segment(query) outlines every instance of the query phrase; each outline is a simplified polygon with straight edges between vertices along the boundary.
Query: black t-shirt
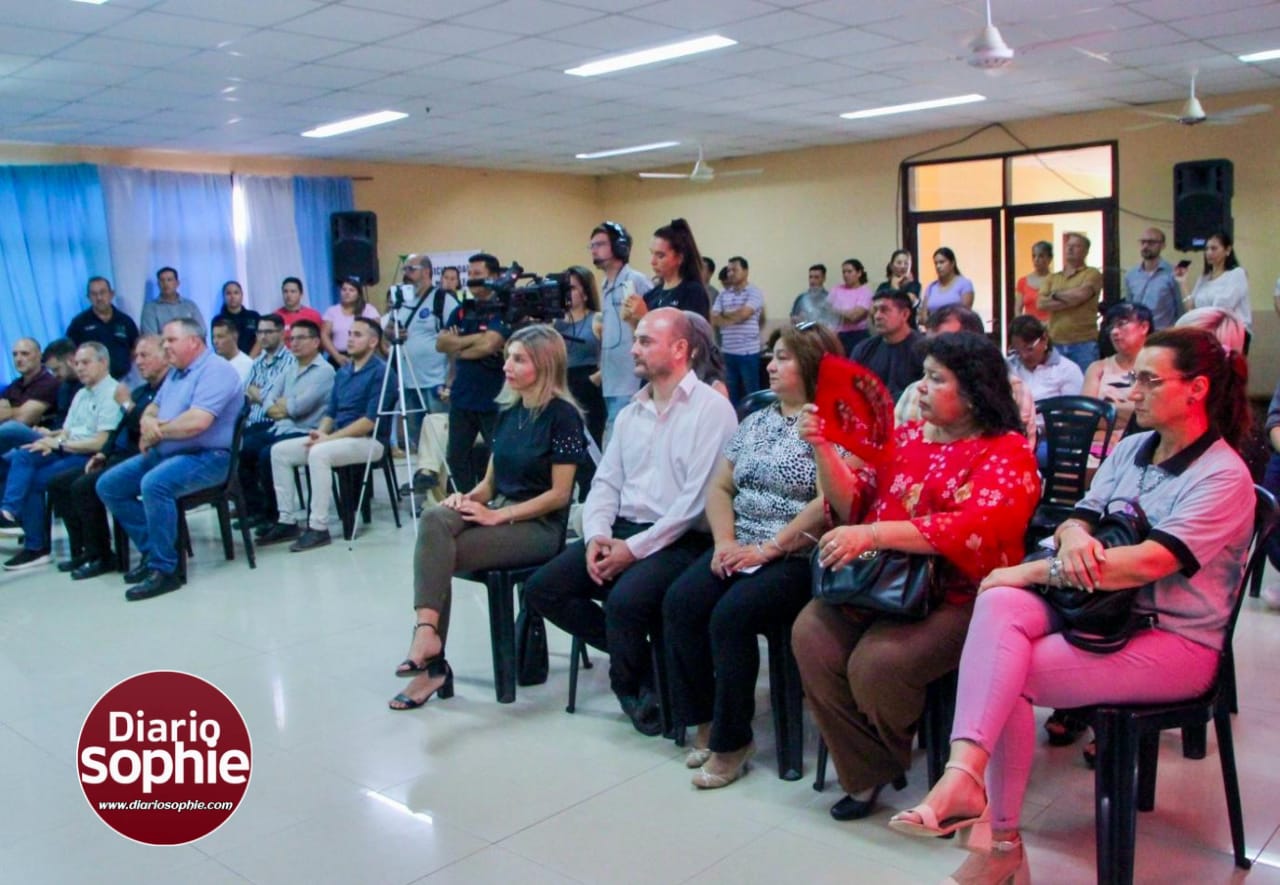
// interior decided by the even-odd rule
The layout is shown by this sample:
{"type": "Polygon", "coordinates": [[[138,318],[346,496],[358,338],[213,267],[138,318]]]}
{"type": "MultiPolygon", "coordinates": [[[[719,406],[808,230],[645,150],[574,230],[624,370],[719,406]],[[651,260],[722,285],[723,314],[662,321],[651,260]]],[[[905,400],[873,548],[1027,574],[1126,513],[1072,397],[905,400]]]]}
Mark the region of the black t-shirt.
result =
{"type": "Polygon", "coordinates": [[[909,384],[919,381],[923,376],[923,358],[918,345],[925,338],[922,333],[914,331],[906,338],[897,344],[888,344],[882,336],[874,336],[856,344],[850,355],[851,359],[863,365],[882,379],[895,403],[909,384]]]}
{"type": "Polygon", "coordinates": [[[500,413],[494,435],[492,451],[496,494],[513,501],[525,501],[547,491],[552,487],[551,469],[554,464],[583,464],[588,457],[583,419],[577,409],[564,400],[554,398],[535,415],[520,404],[505,409],[500,413]]]}
{"type": "Polygon", "coordinates": [[[113,378],[120,379],[130,371],[133,348],[139,335],[138,327],[132,318],[114,307],[111,320],[103,321],[90,308],[75,316],[67,328],[66,337],[78,346],[88,342],[98,342],[106,347],[109,355],[110,373],[113,378]]]}
{"type": "MultiPolygon", "coordinates": [[[[457,359],[455,363],[455,376],[450,392],[450,406],[480,412],[492,412],[497,410],[495,399],[501,390],[505,379],[502,368],[505,359],[500,351],[478,359],[457,359]]],[[[454,310],[446,323],[446,328],[454,328],[463,336],[489,331],[498,332],[504,340],[512,334],[500,311],[476,311],[475,301],[469,300],[454,310]]]]}
{"type": "Polygon", "coordinates": [[[684,280],[673,289],[659,288],[650,289],[643,297],[646,305],[650,310],[666,307],[673,307],[698,313],[709,320],[710,304],[706,289],[700,281],[684,280]]]}
{"type": "Polygon", "coordinates": [[[238,329],[238,347],[244,354],[250,354],[256,342],[257,332],[257,326],[261,316],[258,312],[244,308],[238,313],[230,313],[224,308],[215,319],[220,318],[229,319],[238,329]]]}

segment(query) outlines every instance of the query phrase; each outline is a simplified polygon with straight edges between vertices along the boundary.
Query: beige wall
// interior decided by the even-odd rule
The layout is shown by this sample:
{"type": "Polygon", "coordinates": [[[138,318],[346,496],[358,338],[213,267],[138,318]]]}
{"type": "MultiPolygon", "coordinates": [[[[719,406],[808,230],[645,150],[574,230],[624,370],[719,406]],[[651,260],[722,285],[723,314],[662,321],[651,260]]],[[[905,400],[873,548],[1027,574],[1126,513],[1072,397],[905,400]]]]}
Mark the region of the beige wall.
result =
{"type": "MultiPolygon", "coordinates": [[[[422,249],[486,248],[505,261],[517,257],[528,269],[544,272],[587,260],[588,231],[604,217],[625,223],[637,240],[635,264],[645,271],[648,233],[675,216],[688,218],[703,250],[721,263],[733,253],[750,258],[752,280],[766,291],[771,317],[780,319],[805,283],[807,265],[825,261],[835,278],[842,258],[860,257],[876,282],[899,237],[896,189],[900,159],[964,134],[952,130],[893,140],[818,148],[717,162],[719,171],[763,165],[764,175],[706,183],[641,181],[632,176],[589,177],[420,166],[181,154],[168,152],[0,145],[0,163],[79,161],[177,169],[265,174],[338,174],[355,176],[357,207],[378,213],[383,273],[390,274],[397,254],[422,249]]],[[[1280,228],[1280,164],[1276,164],[1276,145],[1280,144],[1280,112],[1257,116],[1236,127],[1161,127],[1135,132],[1125,130],[1143,119],[1128,111],[1106,111],[1010,123],[1020,138],[1037,148],[1115,138],[1120,143],[1121,265],[1135,265],[1139,232],[1150,223],[1129,213],[1171,219],[1173,163],[1188,160],[1227,156],[1235,162],[1234,210],[1237,246],[1252,283],[1255,330],[1253,391],[1270,392],[1280,365],[1280,323],[1271,306],[1271,294],[1280,270],[1280,251],[1272,246],[1280,228]]],[[[1019,145],[1000,131],[989,131],[960,146],[930,156],[960,156],[1017,149],[1019,145]]],[[[1280,108],[1280,90],[1212,98],[1211,110],[1265,101],[1280,108]]],[[[1165,257],[1178,259],[1171,246],[1165,257]]],[[[1163,225],[1172,241],[1172,224],[1163,225]]]]}
{"type": "MultiPolygon", "coordinates": [[[[751,279],[766,292],[771,318],[782,317],[794,296],[804,288],[808,264],[823,261],[837,279],[839,262],[846,257],[861,258],[876,282],[882,277],[884,263],[898,242],[897,197],[898,165],[902,158],[962,136],[962,129],[886,141],[818,148],[716,162],[717,171],[763,166],[760,177],[724,179],[705,185],[614,176],[602,180],[602,212],[626,224],[643,244],[644,235],[676,215],[687,217],[703,250],[720,261],[737,252],[751,260],[751,279]]],[[[1251,390],[1270,394],[1280,368],[1280,323],[1272,307],[1272,294],[1280,269],[1280,251],[1273,246],[1280,231],[1280,163],[1276,163],[1276,146],[1280,144],[1280,112],[1251,117],[1238,127],[1164,126],[1142,131],[1125,131],[1145,119],[1127,111],[1107,111],[1013,122],[1007,125],[1024,141],[1036,148],[1116,138],[1120,147],[1121,257],[1122,267],[1138,263],[1137,238],[1149,222],[1129,213],[1172,219],[1172,165],[1180,161],[1220,157],[1232,159],[1235,169],[1234,219],[1237,248],[1251,281],[1255,333],[1251,390]]],[[[995,129],[928,158],[964,156],[1019,149],[1018,143],[995,129]]],[[[1215,97],[1206,102],[1211,112],[1261,101],[1280,108],[1280,90],[1215,97]]],[[[1176,264],[1171,221],[1159,225],[1166,230],[1170,244],[1164,255],[1176,264]]],[[[960,255],[962,267],[976,262],[960,255]]]]}

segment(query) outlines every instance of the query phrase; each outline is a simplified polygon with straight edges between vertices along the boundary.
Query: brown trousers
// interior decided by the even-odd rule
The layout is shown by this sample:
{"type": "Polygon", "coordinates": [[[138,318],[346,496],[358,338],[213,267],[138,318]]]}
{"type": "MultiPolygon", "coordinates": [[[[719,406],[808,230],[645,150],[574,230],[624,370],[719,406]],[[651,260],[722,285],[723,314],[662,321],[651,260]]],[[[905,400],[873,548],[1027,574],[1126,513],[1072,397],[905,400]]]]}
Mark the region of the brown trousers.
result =
{"type": "Polygon", "coordinates": [[[923,710],[927,684],[958,667],[973,605],[944,605],[920,622],[905,622],[814,599],[802,610],[793,625],[792,642],[807,698],[846,793],[853,793],[891,782],[910,767],[912,739],[923,710]]]}
{"type": "Polygon", "coordinates": [[[457,511],[438,505],[425,509],[419,519],[418,535],[414,553],[414,609],[429,608],[439,613],[438,633],[443,646],[447,636],[450,616],[453,574],[477,569],[504,568],[539,564],[552,558],[560,551],[563,535],[562,516],[559,512],[508,525],[480,526],[465,521],[457,511]]]}

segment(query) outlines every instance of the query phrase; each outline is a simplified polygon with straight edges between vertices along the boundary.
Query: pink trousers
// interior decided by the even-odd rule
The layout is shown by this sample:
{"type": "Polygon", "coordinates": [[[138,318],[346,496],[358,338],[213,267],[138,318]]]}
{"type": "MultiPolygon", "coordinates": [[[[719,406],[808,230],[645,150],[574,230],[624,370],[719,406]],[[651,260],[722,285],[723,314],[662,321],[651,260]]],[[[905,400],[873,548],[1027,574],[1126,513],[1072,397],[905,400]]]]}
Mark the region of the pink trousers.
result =
{"type": "Polygon", "coordinates": [[[978,595],[961,659],[956,713],[951,738],[974,742],[992,754],[986,776],[993,828],[1017,829],[1036,742],[1033,705],[1069,709],[1105,703],[1151,703],[1192,698],[1206,690],[1215,676],[1219,654],[1214,650],[1159,628],[1139,631],[1122,650],[1111,654],[1096,654],[1072,647],[1060,634],[1061,624],[1049,605],[1035,593],[1020,588],[998,587],[978,595]]]}

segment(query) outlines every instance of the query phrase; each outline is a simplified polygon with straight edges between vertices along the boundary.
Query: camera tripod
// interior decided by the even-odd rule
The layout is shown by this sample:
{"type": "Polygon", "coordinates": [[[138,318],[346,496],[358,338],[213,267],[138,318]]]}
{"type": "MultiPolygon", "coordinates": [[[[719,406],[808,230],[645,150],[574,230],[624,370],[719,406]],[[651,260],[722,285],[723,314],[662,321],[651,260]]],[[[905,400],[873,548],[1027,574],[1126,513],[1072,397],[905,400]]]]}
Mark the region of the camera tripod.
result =
{"type": "MultiPolygon", "coordinates": [[[[411,359],[404,352],[400,334],[404,328],[400,321],[399,311],[404,307],[403,296],[397,288],[393,303],[388,306],[391,323],[389,330],[389,351],[379,392],[378,407],[372,438],[377,440],[379,427],[384,419],[399,420],[407,432],[409,414],[424,413],[423,429],[430,434],[440,451],[444,451],[437,429],[429,419],[427,404],[419,394],[417,405],[411,408],[406,398],[406,375],[411,383],[409,389],[421,390],[411,359]],[[397,387],[396,405],[388,408],[384,406],[393,372],[397,387]]],[[[409,491],[410,513],[416,536],[418,510],[413,479],[414,475],[413,461],[418,441],[405,439],[404,444],[409,491]]],[[[374,459],[372,446],[367,454],[354,513],[361,512],[369,488],[374,459]]],[[[403,263],[408,256],[400,255],[393,279],[400,278],[403,263]]],[[[353,524],[348,550],[354,543],[358,533],[358,518],[353,524]]],[[[398,494],[398,490],[392,490],[392,494],[398,494]]]]}

